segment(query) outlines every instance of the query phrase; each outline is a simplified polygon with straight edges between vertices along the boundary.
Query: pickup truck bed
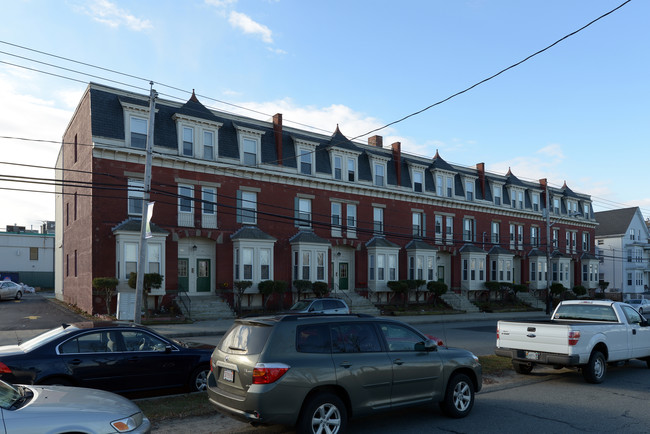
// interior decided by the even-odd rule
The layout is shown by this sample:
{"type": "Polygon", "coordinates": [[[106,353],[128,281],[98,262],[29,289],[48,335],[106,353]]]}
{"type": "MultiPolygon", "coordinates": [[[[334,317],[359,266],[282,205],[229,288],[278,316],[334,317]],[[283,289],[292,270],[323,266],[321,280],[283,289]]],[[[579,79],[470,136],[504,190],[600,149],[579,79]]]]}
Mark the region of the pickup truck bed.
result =
{"type": "Polygon", "coordinates": [[[570,316],[581,319],[554,319],[539,321],[525,321],[519,322],[499,321],[497,328],[497,342],[495,354],[512,358],[514,368],[518,373],[529,374],[535,365],[550,365],[558,367],[576,367],[581,369],[586,380],[595,383],[603,381],[608,363],[638,358],[646,361],[650,368],[650,328],[647,321],[630,306],[623,303],[599,301],[570,301],[559,304],[551,318],[563,318],[570,316]]]}

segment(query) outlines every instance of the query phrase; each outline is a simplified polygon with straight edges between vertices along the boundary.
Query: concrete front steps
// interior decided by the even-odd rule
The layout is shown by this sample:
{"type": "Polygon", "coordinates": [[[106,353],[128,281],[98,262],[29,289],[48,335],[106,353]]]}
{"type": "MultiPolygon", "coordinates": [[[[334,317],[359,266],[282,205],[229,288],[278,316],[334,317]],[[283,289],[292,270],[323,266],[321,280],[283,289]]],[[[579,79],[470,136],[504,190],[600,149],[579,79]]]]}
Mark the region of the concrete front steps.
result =
{"type": "Polygon", "coordinates": [[[339,298],[346,302],[350,309],[351,313],[361,313],[376,316],[380,316],[380,310],[368,299],[358,294],[354,290],[342,291],[338,291],[331,291],[330,296],[334,298],[339,298]]]}
{"type": "Polygon", "coordinates": [[[447,292],[441,296],[444,301],[455,310],[461,311],[465,311],[467,313],[476,313],[480,312],[479,308],[468,300],[467,298],[455,293],[451,292],[447,292]]]}
{"type": "Polygon", "coordinates": [[[535,297],[529,292],[516,292],[516,298],[528,305],[534,308],[545,310],[546,306],[545,302],[535,297]]]}
{"type": "Polygon", "coordinates": [[[227,303],[223,301],[218,297],[212,294],[210,295],[194,295],[189,297],[191,301],[187,307],[187,297],[182,298],[185,303],[185,307],[179,300],[178,303],[184,315],[192,320],[214,320],[235,318],[235,314],[227,303]]]}

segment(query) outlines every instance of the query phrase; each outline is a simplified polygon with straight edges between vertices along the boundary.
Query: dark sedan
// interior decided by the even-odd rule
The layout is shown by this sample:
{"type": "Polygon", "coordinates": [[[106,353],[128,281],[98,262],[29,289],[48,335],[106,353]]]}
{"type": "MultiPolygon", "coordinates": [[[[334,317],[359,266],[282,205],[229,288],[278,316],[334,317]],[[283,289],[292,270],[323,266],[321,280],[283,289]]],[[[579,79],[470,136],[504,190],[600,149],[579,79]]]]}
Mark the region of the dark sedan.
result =
{"type": "Polygon", "coordinates": [[[20,345],[0,346],[0,379],[16,384],[72,385],[106,390],[118,393],[124,393],[184,387],[194,391],[205,390],[210,358],[213,348],[205,345],[194,348],[187,344],[166,338],[145,327],[126,323],[86,323],[63,324],[20,345]]]}

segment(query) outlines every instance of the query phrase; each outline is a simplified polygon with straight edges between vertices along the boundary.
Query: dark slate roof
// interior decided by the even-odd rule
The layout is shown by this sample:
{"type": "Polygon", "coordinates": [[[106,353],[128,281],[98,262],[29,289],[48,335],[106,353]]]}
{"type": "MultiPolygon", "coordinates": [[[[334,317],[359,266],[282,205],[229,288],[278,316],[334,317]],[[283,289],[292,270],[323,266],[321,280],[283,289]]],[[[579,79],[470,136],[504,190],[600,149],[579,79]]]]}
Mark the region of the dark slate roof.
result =
{"type": "Polygon", "coordinates": [[[176,113],[194,117],[199,118],[205,119],[218,122],[219,120],[216,116],[199,101],[193,91],[192,95],[188,101],[181,107],[176,111],[176,113]]]}
{"type": "MultiPolygon", "coordinates": [[[[113,232],[120,231],[125,231],[140,232],[142,219],[130,218],[111,228],[113,232]]],[[[163,229],[155,223],[151,222],[150,224],[151,232],[154,233],[165,234],[169,232],[163,229]]]]}
{"type": "Polygon", "coordinates": [[[372,173],[370,167],[370,161],[368,153],[364,152],[359,156],[358,161],[358,179],[361,181],[367,181],[372,182],[372,173]]]}
{"type": "Polygon", "coordinates": [[[432,169],[436,169],[454,172],[456,172],[456,169],[455,169],[448,163],[443,159],[440,157],[438,151],[436,151],[436,154],[432,160],[432,162],[430,168],[432,169]]]}
{"type": "Polygon", "coordinates": [[[488,254],[491,255],[515,255],[510,251],[500,246],[494,246],[489,250],[488,254]]]}
{"type": "Polygon", "coordinates": [[[437,248],[421,240],[411,240],[405,247],[406,250],[438,250],[437,248]]]}
{"type": "Polygon", "coordinates": [[[289,240],[289,244],[300,243],[321,244],[325,244],[330,245],[330,242],[322,238],[317,235],[311,230],[300,230],[297,234],[293,235],[289,240]]]}
{"type": "Polygon", "coordinates": [[[276,241],[276,238],[272,237],[273,236],[267,234],[255,226],[251,226],[245,225],[238,230],[229,237],[233,240],[239,239],[254,240],[271,240],[276,241]]]}
{"type": "Polygon", "coordinates": [[[546,253],[536,248],[532,248],[530,252],[529,252],[527,256],[530,257],[535,257],[546,256],[546,253]]]}
{"type": "Polygon", "coordinates": [[[594,217],[598,223],[595,233],[596,237],[601,236],[620,235],[624,235],[628,229],[639,207],[629,207],[631,208],[626,208],[608,211],[596,212],[594,213],[594,217]]]}
{"type": "Polygon", "coordinates": [[[565,181],[563,186],[562,188],[562,192],[565,197],[570,197],[578,199],[581,198],[567,186],[566,181],[565,181]]]}
{"type": "Polygon", "coordinates": [[[581,255],[580,259],[583,260],[598,260],[600,259],[596,256],[592,254],[585,252],[581,255]]]}
{"type": "Polygon", "coordinates": [[[487,253],[482,249],[472,244],[466,244],[458,250],[461,253],[487,253]]]}
{"type": "Polygon", "coordinates": [[[366,243],[366,248],[376,247],[380,248],[384,247],[393,248],[399,248],[400,246],[380,236],[375,236],[377,237],[374,237],[366,243]]]}
{"type": "Polygon", "coordinates": [[[554,259],[557,258],[562,258],[567,257],[566,255],[561,253],[560,251],[556,250],[555,251],[554,250],[550,256],[554,259]]]}
{"type": "Polygon", "coordinates": [[[511,185],[518,186],[526,188],[527,186],[512,173],[510,169],[509,169],[507,174],[506,177],[506,185],[511,185]]]}

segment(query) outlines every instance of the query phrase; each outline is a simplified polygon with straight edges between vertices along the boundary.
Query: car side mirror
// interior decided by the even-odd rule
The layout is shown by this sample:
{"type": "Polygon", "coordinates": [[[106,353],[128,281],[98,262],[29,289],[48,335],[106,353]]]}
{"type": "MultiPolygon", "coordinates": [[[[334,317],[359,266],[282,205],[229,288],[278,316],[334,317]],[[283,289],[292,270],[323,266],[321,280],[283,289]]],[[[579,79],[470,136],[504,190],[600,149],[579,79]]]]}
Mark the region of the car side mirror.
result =
{"type": "Polygon", "coordinates": [[[436,342],[430,339],[425,340],[427,341],[416,343],[414,347],[415,351],[437,351],[437,346],[436,342]]]}

